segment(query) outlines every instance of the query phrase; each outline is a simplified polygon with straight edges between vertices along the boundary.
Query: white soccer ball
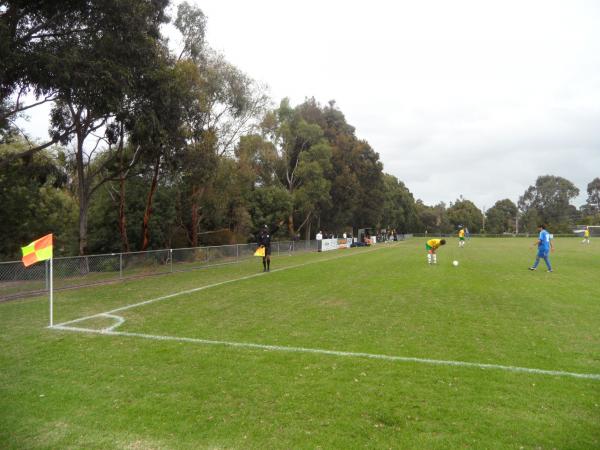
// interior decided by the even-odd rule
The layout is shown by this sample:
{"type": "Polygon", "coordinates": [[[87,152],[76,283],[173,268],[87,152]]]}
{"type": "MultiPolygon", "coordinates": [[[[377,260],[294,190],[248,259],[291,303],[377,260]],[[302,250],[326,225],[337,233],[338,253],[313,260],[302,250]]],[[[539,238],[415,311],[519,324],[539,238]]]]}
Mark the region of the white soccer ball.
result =
{"type": "Polygon", "coordinates": [[[459,264],[460,263],[456,260],[454,260],[452,264],[454,265],[452,266],[458,266],[459,264]]]}

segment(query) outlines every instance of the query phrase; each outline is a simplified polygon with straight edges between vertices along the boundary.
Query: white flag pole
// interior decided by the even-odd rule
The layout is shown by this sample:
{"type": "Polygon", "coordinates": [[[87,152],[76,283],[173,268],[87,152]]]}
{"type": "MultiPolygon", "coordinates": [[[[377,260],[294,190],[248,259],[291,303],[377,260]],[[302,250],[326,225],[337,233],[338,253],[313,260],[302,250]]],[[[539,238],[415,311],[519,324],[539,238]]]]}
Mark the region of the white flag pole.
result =
{"type": "Polygon", "coordinates": [[[49,299],[50,327],[53,327],[53,258],[50,258],[49,279],[49,299]]]}

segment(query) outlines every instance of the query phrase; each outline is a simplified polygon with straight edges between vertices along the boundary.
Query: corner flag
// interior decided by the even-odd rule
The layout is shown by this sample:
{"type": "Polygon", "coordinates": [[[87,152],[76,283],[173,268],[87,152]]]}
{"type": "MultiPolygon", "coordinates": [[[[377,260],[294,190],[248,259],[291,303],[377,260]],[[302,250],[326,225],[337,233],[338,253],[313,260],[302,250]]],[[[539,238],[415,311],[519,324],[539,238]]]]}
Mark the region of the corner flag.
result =
{"type": "Polygon", "coordinates": [[[47,260],[53,257],[53,234],[49,234],[23,247],[22,248],[23,257],[22,261],[26,268],[27,267],[37,262],[47,260]]]}
{"type": "Polygon", "coordinates": [[[34,241],[21,249],[23,254],[22,261],[26,268],[27,267],[37,262],[42,261],[49,260],[49,270],[48,274],[49,282],[49,296],[50,318],[50,327],[53,327],[53,235],[49,234],[34,241]]]}

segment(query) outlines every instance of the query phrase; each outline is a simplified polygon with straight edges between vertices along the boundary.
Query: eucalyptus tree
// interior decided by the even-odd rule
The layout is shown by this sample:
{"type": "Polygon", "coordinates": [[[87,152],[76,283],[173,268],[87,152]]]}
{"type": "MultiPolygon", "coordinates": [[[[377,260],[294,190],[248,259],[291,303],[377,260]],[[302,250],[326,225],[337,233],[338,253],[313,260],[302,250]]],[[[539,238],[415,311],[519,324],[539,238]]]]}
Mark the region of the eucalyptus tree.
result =
{"type": "Polygon", "coordinates": [[[235,156],[237,163],[234,182],[240,189],[239,195],[248,212],[252,227],[254,232],[266,224],[270,225],[277,224],[282,221],[286,221],[294,209],[292,196],[280,181],[277,173],[277,169],[281,162],[275,144],[258,134],[242,136],[235,150],[235,156]]]}
{"type": "Polygon", "coordinates": [[[579,189],[570,181],[564,178],[556,176],[546,175],[537,178],[535,184],[529,187],[519,199],[518,204],[519,210],[527,220],[528,231],[532,231],[535,226],[534,219],[554,227],[556,231],[567,231],[575,218],[573,214],[577,212],[569,202],[579,195],[579,189]]]}
{"type": "Polygon", "coordinates": [[[201,224],[207,217],[202,212],[204,203],[215,204],[209,196],[220,196],[219,192],[212,188],[222,170],[230,166],[235,147],[241,136],[254,132],[259,117],[263,114],[268,101],[264,88],[226,60],[223,56],[211,50],[205,43],[206,18],[200,8],[184,2],[179,4],[174,25],[180,33],[182,44],[177,57],[177,65],[187,84],[188,98],[181,104],[182,114],[181,119],[185,142],[182,154],[181,177],[183,194],[181,212],[189,211],[189,216],[180,218],[180,222],[184,225],[191,245],[197,247],[201,224]]]}
{"type": "Polygon", "coordinates": [[[445,203],[441,202],[433,206],[425,205],[421,199],[416,201],[415,205],[420,224],[426,233],[449,233],[453,231],[453,226],[449,219],[448,210],[445,203]]]}
{"type": "Polygon", "coordinates": [[[587,214],[592,215],[600,215],[600,178],[596,177],[587,185],[587,192],[588,196],[586,202],[585,207],[587,214]]]}
{"type": "Polygon", "coordinates": [[[330,190],[331,184],[328,177],[332,169],[331,162],[331,148],[324,136],[323,131],[319,125],[308,123],[300,113],[300,108],[291,108],[288,99],[283,99],[278,109],[267,114],[263,122],[264,133],[276,150],[278,158],[275,172],[279,181],[289,194],[293,203],[293,208],[286,220],[289,235],[294,236],[304,227],[309,226],[311,217],[315,216],[324,207],[330,204],[330,190]],[[299,219],[300,225],[296,228],[295,215],[299,219]]]}
{"type": "Polygon", "coordinates": [[[466,227],[472,232],[477,233],[482,230],[484,222],[484,216],[482,212],[472,201],[465,199],[461,197],[451,204],[447,211],[448,218],[455,230],[460,226],[466,227]]]}
{"type": "MultiPolygon", "coordinates": [[[[69,104],[76,110],[85,107],[87,119],[101,120],[115,111],[134,80],[139,79],[153,62],[160,37],[160,26],[168,20],[165,11],[169,0],[154,0],[150,2],[143,0],[108,0],[91,2],[86,0],[39,0],[34,2],[22,0],[5,0],[0,7],[0,102],[3,106],[0,124],[6,127],[17,114],[43,103],[60,101],[59,109],[69,104]],[[27,93],[33,93],[38,100],[25,105],[23,99],[27,93]]],[[[3,161],[33,154],[56,143],[70,140],[72,135],[80,132],[73,127],[55,128],[49,141],[38,144],[30,144],[26,150],[4,157],[3,161]]]]}
{"type": "Polygon", "coordinates": [[[413,196],[403,182],[399,181],[395,176],[387,174],[383,174],[384,184],[385,185],[383,210],[381,222],[382,226],[404,232],[409,232],[416,231],[418,222],[417,212],[413,196]]]}
{"type": "Polygon", "coordinates": [[[493,234],[498,234],[508,232],[516,232],[518,209],[514,202],[509,199],[498,200],[491,208],[486,211],[486,231],[493,234]]]}
{"type": "Polygon", "coordinates": [[[343,113],[337,108],[334,101],[330,101],[324,108],[313,98],[309,98],[297,108],[302,118],[311,124],[318,125],[323,130],[324,136],[331,149],[331,158],[332,168],[327,172],[327,177],[331,184],[330,193],[331,201],[320,220],[329,230],[339,230],[352,226],[356,228],[381,226],[385,189],[383,177],[383,166],[377,154],[367,141],[359,139],[355,133],[355,128],[347,123],[343,113]]]}

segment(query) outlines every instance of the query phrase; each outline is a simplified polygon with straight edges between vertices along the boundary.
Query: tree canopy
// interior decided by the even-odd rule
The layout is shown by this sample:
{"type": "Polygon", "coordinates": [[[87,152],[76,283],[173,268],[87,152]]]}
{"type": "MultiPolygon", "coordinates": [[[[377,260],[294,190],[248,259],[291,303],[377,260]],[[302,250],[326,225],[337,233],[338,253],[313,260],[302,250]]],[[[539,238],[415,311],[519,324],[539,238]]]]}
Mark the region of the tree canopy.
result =
{"type": "Polygon", "coordinates": [[[486,211],[486,231],[493,234],[512,233],[516,232],[518,208],[510,199],[504,199],[496,202],[491,208],[486,211]]]}
{"type": "Polygon", "coordinates": [[[530,186],[519,199],[518,204],[519,209],[525,218],[524,225],[529,231],[533,231],[536,225],[536,221],[546,224],[554,228],[557,232],[561,231],[566,232],[569,228],[573,218],[577,217],[577,209],[569,202],[579,194],[579,189],[570,181],[564,178],[556,176],[546,175],[538,177],[534,185],[530,186]]]}
{"type": "Polygon", "coordinates": [[[460,198],[448,208],[448,218],[454,229],[458,229],[460,227],[467,227],[471,233],[477,233],[482,230],[484,222],[484,218],[483,214],[475,205],[472,201],[460,198]]]}

